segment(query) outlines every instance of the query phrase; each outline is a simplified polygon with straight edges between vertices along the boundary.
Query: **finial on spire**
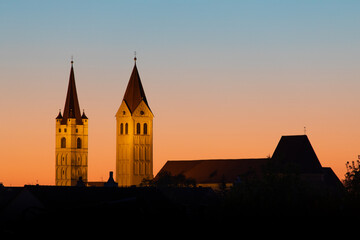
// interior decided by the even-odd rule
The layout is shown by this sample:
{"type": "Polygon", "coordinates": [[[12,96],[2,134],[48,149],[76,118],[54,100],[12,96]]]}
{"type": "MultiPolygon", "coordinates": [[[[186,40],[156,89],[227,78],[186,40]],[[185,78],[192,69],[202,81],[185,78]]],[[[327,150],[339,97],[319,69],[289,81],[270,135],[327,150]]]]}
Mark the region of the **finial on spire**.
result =
{"type": "Polygon", "coordinates": [[[73,55],[71,55],[71,62],[72,66],[74,61],[73,60],[73,55]]]}
{"type": "Polygon", "coordinates": [[[136,58],[136,51],[134,51],[134,61],[136,65],[137,56],[136,58]]]}

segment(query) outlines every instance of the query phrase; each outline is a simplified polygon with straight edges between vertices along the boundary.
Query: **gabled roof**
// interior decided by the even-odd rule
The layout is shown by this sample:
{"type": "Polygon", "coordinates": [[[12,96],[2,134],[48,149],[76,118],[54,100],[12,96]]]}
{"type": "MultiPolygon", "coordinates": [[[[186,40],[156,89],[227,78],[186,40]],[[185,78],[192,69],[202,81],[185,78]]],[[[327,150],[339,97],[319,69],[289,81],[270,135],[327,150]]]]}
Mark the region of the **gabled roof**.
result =
{"type": "Polygon", "coordinates": [[[322,171],[322,167],[307,136],[305,135],[293,135],[291,136],[282,136],[274,152],[272,157],[272,161],[274,161],[284,166],[290,164],[295,165],[301,173],[319,173],[322,171]]]}
{"type": "Polygon", "coordinates": [[[197,184],[214,183],[220,183],[224,182],[229,183],[235,182],[239,176],[249,173],[253,173],[258,176],[262,175],[261,174],[262,166],[269,160],[266,158],[261,158],[259,159],[231,159],[197,160],[171,161],[167,161],[163,168],[159,171],[158,175],[162,173],[167,172],[174,176],[182,174],[187,178],[195,179],[197,184]]]}
{"type": "Polygon", "coordinates": [[[67,124],[67,120],[70,118],[75,118],[76,120],[76,124],[81,125],[83,124],[82,121],[79,104],[76,88],[74,73],[73,66],[73,61],[71,61],[71,68],[68,87],[67,95],[64,109],[63,116],[61,123],[63,125],[67,124]]]}
{"type": "Polygon", "coordinates": [[[131,113],[133,113],[142,100],[144,101],[146,105],[150,108],[147,101],[146,97],[140,78],[139,74],[137,69],[136,62],[135,62],[133,70],[125,92],[123,100],[124,100],[128,107],[131,113]]]}

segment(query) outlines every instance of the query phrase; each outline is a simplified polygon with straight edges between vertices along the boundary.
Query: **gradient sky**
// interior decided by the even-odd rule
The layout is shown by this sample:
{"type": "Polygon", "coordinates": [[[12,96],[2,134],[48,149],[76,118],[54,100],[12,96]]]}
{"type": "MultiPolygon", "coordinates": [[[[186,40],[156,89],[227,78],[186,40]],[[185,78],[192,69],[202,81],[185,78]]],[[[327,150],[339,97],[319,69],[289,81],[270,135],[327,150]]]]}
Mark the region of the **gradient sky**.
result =
{"type": "Polygon", "coordinates": [[[360,26],[360,1],[255,1],[46,1],[16,1],[0,0],[0,181],[5,185],[20,186],[26,184],[55,184],[55,117],[64,106],[70,70],[70,61],[73,54],[75,75],[80,105],[89,118],[89,151],[88,176],[91,181],[107,180],[109,171],[115,171],[115,114],[121,103],[133,66],[134,50],[138,58],[137,65],[150,106],[154,114],[154,176],[167,160],[192,159],[265,157],[271,155],[282,135],[303,134],[304,127],[322,165],[332,167],[340,179],[344,178],[346,161],[355,161],[360,153],[360,26]]]}

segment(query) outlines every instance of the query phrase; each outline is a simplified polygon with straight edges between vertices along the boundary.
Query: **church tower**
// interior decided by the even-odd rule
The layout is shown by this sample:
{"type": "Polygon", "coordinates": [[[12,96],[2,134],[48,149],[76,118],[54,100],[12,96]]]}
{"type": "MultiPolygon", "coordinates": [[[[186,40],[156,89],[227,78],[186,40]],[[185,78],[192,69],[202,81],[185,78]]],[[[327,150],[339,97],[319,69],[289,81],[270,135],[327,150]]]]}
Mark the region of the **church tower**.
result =
{"type": "Polygon", "coordinates": [[[73,61],[71,61],[71,67],[67,94],[63,114],[61,114],[61,110],[56,118],[56,152],[55,182],[56,186],[75,186],[80,177],[81,177],[84,182],[87,182],[88,170],[88,119],[84,112],[81,116],[77,94],[73,66],[73,61]]]}
{"type": "Polygon", "coordinates": [[[124,186],[139,185],[145,177],[146,178],[153,179],[153,115],[148,104],[136,65],[136,57],[134,57],[135,63],[121,104],[116,114],[116,180],[119,186],[124,186]]]}

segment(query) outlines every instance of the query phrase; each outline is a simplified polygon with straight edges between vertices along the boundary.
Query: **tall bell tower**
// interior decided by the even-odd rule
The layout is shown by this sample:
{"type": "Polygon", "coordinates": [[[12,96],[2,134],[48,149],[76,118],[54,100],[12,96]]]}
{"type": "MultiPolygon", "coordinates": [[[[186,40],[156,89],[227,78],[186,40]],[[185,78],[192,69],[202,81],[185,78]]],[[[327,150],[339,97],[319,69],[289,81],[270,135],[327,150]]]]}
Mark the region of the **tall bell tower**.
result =
{"type": "Polygon", "coordinates": [[[139,185],[145,177],[146,178],[153,179],[153,114],[149,107],[136,65],[136,56],[134,59],[134,67],[121,104],[116,114],[116,180],[119,186],[124,186],[139,185]]]}
{"type": "Polygon", "coordinates": [[[67,94],[63,114],[61,114],[61,110],[56,118],[56,131],[55,172],[55,182],[56,186],[75,186],[80,177],[81,177],[84,182],[87,182],[88,177],[88,119],[83,111],[81,116],[77,94],[73,66],[73,61],[71,61],[71,67],[67,94]]]}

